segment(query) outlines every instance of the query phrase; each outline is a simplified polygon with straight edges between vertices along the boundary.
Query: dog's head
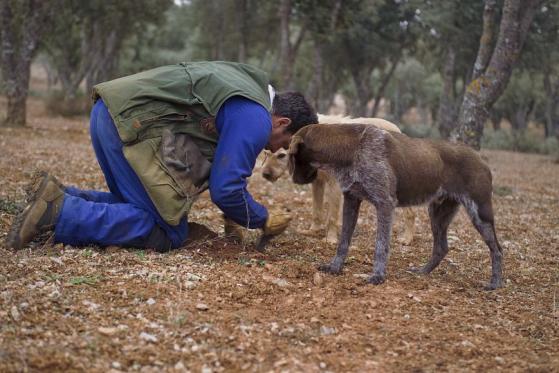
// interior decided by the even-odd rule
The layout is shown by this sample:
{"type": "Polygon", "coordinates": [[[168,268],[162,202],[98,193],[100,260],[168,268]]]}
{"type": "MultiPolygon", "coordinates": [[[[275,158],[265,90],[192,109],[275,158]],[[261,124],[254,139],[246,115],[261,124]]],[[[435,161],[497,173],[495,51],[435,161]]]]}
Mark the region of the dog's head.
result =
{"type": "Polygon", "coordinates": [[[292,176],[293,182],[297,184],[307,184],[313,182],[316,178],[318,169],[312,165],[312,155],[308,148],[306,147],[302,136],[295,134],[292,139],[288,152],[288,166],[289,172],[292,176]]]}
{"type": "Polygon", "coordinates": [[[262,176],[270,182],[274,182],[283,175],[288,168],[288,152],[282,148],[274,153],[268,150],[265,150],[265,160],[262,167],[262,176]]]}
{"type": "Polygon", "coordinates": [[[316,177],[318,168],[335,168],[346,167],[352,164],[356,150],[359,148],[359,134],[363,128],[356,125],[342,125],[334,124],[330,125],[314,124],[305,127],[298,131],[292,138],[288,152],[288,168],[294,182],[298,184],[304,184],[312,182],[316,177]]]}

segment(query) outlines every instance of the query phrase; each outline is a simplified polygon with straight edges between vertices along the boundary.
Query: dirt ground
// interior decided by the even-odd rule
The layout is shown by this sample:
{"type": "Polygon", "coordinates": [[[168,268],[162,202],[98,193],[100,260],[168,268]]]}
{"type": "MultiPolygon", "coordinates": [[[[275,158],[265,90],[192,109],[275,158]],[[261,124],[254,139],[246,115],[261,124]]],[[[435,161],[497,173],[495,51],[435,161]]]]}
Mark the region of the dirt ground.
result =
{"type": "MultiPolygon", "coordinates": [[[[30,248],[17,252],[0,248],[0,371],[191,371],[198,372],[241,371],[370,371],[381,372],[502,371],[559,372],[559,164],[549,157],[483,150],[494,174],[496,223],[505,258],[505,288],[491,292],[481,290],[491,273],[488,250],[462,210],[451,226],[449,257],[429,276],[412,275],[407,268],[425,263],[430,254],[432,240],[425,207],[419,208],[416,239],[411,246],[402,246],[396,239],[403,225],[397,216],[387,282],[379,287],[365,284],[365,275],[370,271],[375,230],[369,207],[362,211],[349,260],[342,276],[319,275],[315,268],[334,254],[335,248],[318,237],[307,237],[297,232],[310,226],[311,198],[309,187],[296,187],[285,178],[272,185],[255,172],[249,187],[256,199],[270,206],[290,208],[295,218],[287,233],[275,240],[264,255],[252,250],[258,232],[251,232],[245,245],[234,245],[221,236],[222,229],[219,212],[206,195],[196,204],[190,220],[208,227],[212,231],[189,242],[185,247],[167,254],[114,247],[72,247],[52,243],[52,236],[33,244],[30,248]]],[[[24,188],[33,169],[47,169],[67,184],[83,188],[107,190],[89,141],[87,118],[66,119],[49,117],[38,99],[30,100],[30,127],[21,129],[0,128],[0,243],[3,239],[24,197],[24,188]]]]}

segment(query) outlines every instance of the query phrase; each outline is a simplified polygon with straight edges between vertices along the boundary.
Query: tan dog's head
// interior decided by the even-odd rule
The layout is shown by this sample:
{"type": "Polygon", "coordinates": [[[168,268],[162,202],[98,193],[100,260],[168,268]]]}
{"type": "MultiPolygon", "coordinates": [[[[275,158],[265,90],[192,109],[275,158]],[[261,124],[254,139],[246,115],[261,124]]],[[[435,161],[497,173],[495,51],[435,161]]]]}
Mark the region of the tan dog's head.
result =
{"type": "Polygon", "coordinates": [[[273,153],[269,150],[265,150],[265,159],[264,163],[262,167],[262,176],[270,182],[274,182],[278,179],[285,173],[288,168],[288,152],[283,148],[273,153]]]}

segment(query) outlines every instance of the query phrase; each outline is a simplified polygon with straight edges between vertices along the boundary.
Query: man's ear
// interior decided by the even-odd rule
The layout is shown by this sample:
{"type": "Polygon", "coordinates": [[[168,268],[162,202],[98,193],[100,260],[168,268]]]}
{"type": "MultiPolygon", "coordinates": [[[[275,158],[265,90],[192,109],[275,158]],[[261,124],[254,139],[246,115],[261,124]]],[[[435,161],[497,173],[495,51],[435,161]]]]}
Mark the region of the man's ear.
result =
{"type": "Polygon", "coordinates": [[[291,123],[291,119],[287,117],[278,117],[277,121],[276,122],[277,127],[283,128],[285,130],[291,123]]]}

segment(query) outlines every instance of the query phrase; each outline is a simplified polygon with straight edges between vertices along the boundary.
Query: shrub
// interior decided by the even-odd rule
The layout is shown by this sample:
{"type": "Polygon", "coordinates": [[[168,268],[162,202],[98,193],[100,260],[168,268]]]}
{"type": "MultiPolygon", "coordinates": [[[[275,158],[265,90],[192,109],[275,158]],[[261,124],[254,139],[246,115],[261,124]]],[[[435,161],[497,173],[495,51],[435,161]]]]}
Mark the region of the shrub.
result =
{"type": "Polygon", "coordinates": [[[52,114],[68,117],[87,114],[90,103],[89,97],[80,92],[76,97],[68,97],[61,91],[54,91],[49,93],[46,99],[46,109],[52,114]]]}
{"type": "Polygon", "coordinates": [[[436,127],[422,124],[423,125],[405,125],[400,127],[401,131],[405,134],[411,137],[420,138],[440,138],[440,135],[436,127]]]}
{"type": "Polygon", "coordinates": [[[538,134],[532,131],[523,131],[515,133],[511,133],[510,131],[502,130],[495,131],[487,128],[482,139],[482,148],[516,151],[521,152],[545,154],[551,155],[559,158],[559,140],[554,137],[544,139],[538,134]]]}

